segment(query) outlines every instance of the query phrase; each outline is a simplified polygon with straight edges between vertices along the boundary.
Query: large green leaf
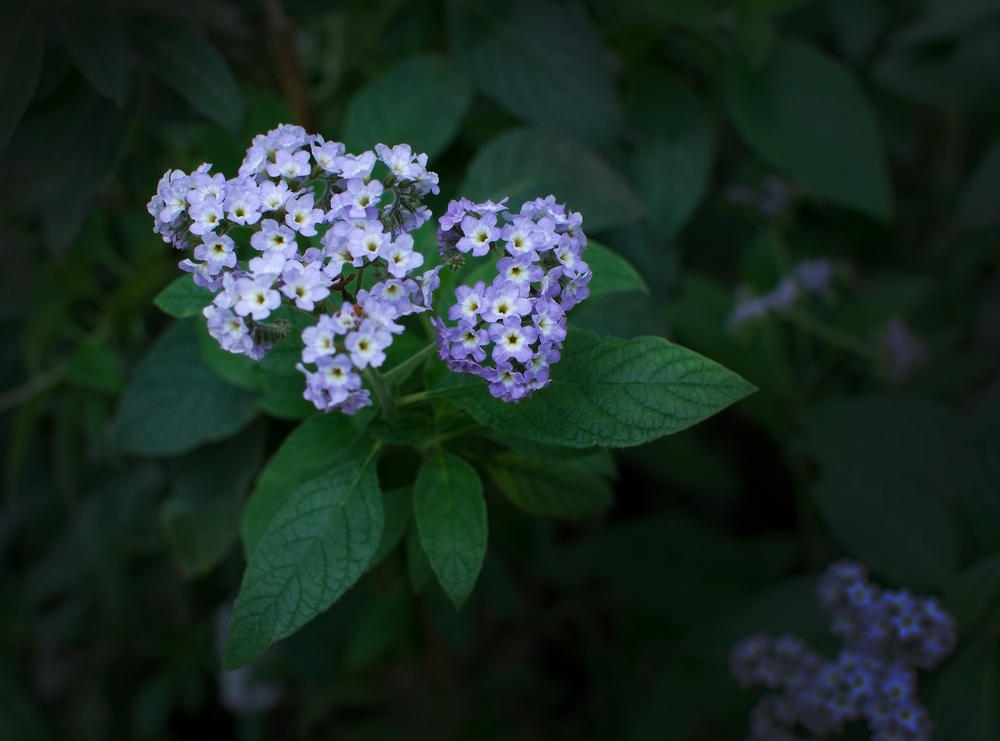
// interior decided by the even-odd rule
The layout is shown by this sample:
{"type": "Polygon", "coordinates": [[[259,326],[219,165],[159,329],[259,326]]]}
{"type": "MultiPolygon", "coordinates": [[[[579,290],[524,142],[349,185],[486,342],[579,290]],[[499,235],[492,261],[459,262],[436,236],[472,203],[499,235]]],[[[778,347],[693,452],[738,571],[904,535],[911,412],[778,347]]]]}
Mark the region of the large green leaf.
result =
{"type": "Polygon", "coordinates": [[[973,468],[970,453],[962,443],[960,422],[947,408],[930,402],[904,398],[872,397],[849,399],[834,399],[813,408],[806,421],[805,446],[819,465],[819,476],[809,493],[835,538],[852,554],[881,575],[916,588],[941,586],[949,582],[958,565],[958,536],[950,499],[953,492],[961,496],[968,490],[967,473],[973,468]]]}
{"type": "Polygon", "coordinates": [[[177,321],[163,333],[140,361],[122,398],[115,424],[115,438],[124,450],[143,455],[172,455],[188,451],[204,443],[224,439],[244,426],[255,414],[252,395],[223,381],[203,360],[194,320],[177,321]]]}
{"type": "Polygon", "coordinates": [[[236,78],[225,59],[209,41],[199,34],[185,29],[157,26],[138,29],[143,41],[139,48],[154,75],[188,101],[195,109],[227,130],[234,133],[238,130],[243,116],[244,104],[236,78]]]}
{"type": "Polygon", "coordinates": [[[433,157],[445,149],[457,133],[471,99],[471,89],[468,80],[454,63],[439,54],[409,58],[371,82],[352,99],[347,109],[343,130],[343,140],[350,152],[372,148],[377,142],[386,144],[409,143],[415,152],[424,152],[433,157]]]}
{"type": "Polygon", "coordinates": [[[109,14],[84,14],[67,24],[66,46],[77,67],[94,90],[113,101],[120,106],[124,104],[129,91],[131,54],[126,43],[124,29],[120,17],[109,14]]]}
{"type": "Polygon", "coordinates": [[[207,289],[196,285],[190,275],[185,274],[176,278],[156,295],[153,302],[160,310],[169,315],[178,318],[184,318],[201,315],[202,309],[211,304],[213,294],[207,289]]]}
{"type": "Polygon", "coordinates": [[[882,137],[873,111],[863,90],[850,71],[822,53],[803,43],[784,41],[777,46],[767,63],[757,72],[741,67],[732,69],[724,91],[729,116],[740,135],[766,162],[802,179],[820,195],[837,204],[857,209],[883,221],[889,220],[892,212],[892,198],[882,137]]]}
{"type": "Polygon", "coordinates": [[[485,464],[486,471],[506,497],[523,510],[531,514],[572,518],[594,517],[603,513],[612,503],[613,493],[610,484],[595,471],[593,458],[603,458],[608,455],[604,453],[565,459],[547,460],[508,450],[491,457],[485,464]]]}
{"type": "Polygon", "coordinates": [[[356,454],[364,435],[344,414],[319,414],[306,419],[290,433],[262,471],[251,494],[243,515],[242,536],[246,554],[253,554],[260,539],[270,523],[299,487],[345,458],[356,454]]]}
{"type": "Polygon", "coordinates": [[[5,72],[0,79],[0,94],[4,102],[0,110],[0,153],[3,152],[32,100],[42,71],[44,51],[43,41],[27,14],[22,12],[16,18],[7,18],[0,29],[0,66],[5,72]]]}
{"type": "Polygon", "coordinates": [[[935,727],[934,732],[935,738],[968,741],[995,741],[1000,733],[1000,664],[998,660],[998,636],[994,630],[968,644],[942,668],[930,708],[935,727]]]}
{"type": "Polygon", "coordinates": [[[177,461],[173,486],[169,495],[160,508],[160,522],[165,540],[184,573],[190,576],[198,576],[210,570],[224,557],[237,538],[244,497],[259,464],[263,441],[263,426],[253,426],[243,433],[225,442],[200,448],[177,461]]]}
{"type": "Polygon", "coordinates": [[[480,480],[474,469],[462,459],[450,453],[439,449],[421,466],[413,491],[414,514],[422,547],[435,574],[444,591],[456,607],[461,607],[471,593],[482,566],[487,544],[487,513],[480,480]]]}
{"type": "Polygon", "coordinates": [[[714,143],[714,124],[703,104],[684,84],[664,74],[645,76],[631,93],[629,100],[630,119],[636,120],[644,141],[633,156],[637,186],[647,210],[650,240],[657,246],[666,245],[686,222],[705,194],[711,172],[714,143]]]}
{"type": "Polygon", "coordinates": [[[437,392],[454,402],[481,423],[538,441],[573,447],[607,446],[622,447],[637,445],[686,428],[718,412],[754,391],[752,386],[737,375],[707,358],[659,337],[644,336],[628,340],[613,338],[600,339],[588,331],[573,330],[567,338],[562,359],[552,368],[550,385],[518,403],[505,403],[491,397],[482,379],[465,377],[450,381],[437,392]]]}
{"type": "Polygon", "coordinates": [[[276,417],[293,420],[302,419],[316,413],[315,406],[303,397],[305,386],[304,375],[294,367],[301,361],[302,345],[300,330],[312,322],[311,318],[301,314],[293,314],[294,331],[277,341],[268,352],[254,367],[258,385],[262,393],[258,401],[258,406],[264,411],[276,417]]]}
{"type": "Polygon", "coordinates": [[[233,669],[255,659],[274,642],[293,633],[334,602],[364,573],[378,547],[383,527],[382,497],[375,472],[377,445],[368,452],[350,456],[300,485],[291,495],[269,524],[252,554],[242,581],[223,655],[223,668],[233,669]]]}
{"type": "Polygon", "coordinates": [[[509,204],[516,209],[523,201],[554,194],[558,202],[565,202],[569,208],[582,213],[584,230],[595,231],[636,220],[643,212],[640,198],[622,177],[585,145],[565,135],[542,129],[516,129],[502,134],[485,144],[473,158],[459,192],[472,200],[510,198],[509,204]]]}
{"type": "Polygon", "coordinates": [[[451,44],[457,56],[475,79],[480,90],[520,120],[566,130],[591,141],[608,141],[622,129],[622,119],[608,53],[581,14],[552,3],[535,0],[517,0],[513,2],[459,0],[452,3],[448,19],[451,44]]]}
{"type": "Polygon", "coordinates": [[[591,298],[605,294],[635,291],[649,294],[649,288],[640,274],[626,259],[602,244],[590,240],[583,256],[593,274],[589,287],[591,298]]]}

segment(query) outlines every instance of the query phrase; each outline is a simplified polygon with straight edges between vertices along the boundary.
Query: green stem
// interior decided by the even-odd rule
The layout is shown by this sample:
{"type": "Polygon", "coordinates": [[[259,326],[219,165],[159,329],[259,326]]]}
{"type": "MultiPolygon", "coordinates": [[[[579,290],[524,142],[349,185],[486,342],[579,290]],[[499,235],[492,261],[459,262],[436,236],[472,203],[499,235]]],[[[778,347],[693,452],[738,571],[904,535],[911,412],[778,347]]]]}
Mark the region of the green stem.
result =
{"type": "Polygon", "coordinates": [[[383,375],[383,380],[388,383],[400,378],[404,378],[417,366],[421,363],[435,351],[437,346],[436,343],[431,343],[409,357],[395,366],[383,375]]]}
{"type": "Polygon", "coordinates": [[[66,368],[62,366],[58,366],[50,370],[34,376],[19,386],[0,392],[0,412],[11,408],[19,406],[37,395],[62,381],[66,368]]]}
{"type": "Polygon", "coordinates": [[[371,385],[379,402],[385,421],[390,424],[394,422],[396,405],[383,377],[373,367],[368,367],[362,372],[371,385]]]}
{"type": "Polygon", "coordinates": [[[834,326],[817,319],[806,313],[792,312],[785,316],[792,324],[814,335],[830,344],[870,360],[875,357],[875,353],[870,345],[857,337],[834,326]]]}
{"type": "Polygon", "coordinates": [[[399,398],[396,402],[397,406],[401,407],[407,405],[424,401],[431,397],[431,392],[427,390],[422,391],[407,395],[399,398]]]}

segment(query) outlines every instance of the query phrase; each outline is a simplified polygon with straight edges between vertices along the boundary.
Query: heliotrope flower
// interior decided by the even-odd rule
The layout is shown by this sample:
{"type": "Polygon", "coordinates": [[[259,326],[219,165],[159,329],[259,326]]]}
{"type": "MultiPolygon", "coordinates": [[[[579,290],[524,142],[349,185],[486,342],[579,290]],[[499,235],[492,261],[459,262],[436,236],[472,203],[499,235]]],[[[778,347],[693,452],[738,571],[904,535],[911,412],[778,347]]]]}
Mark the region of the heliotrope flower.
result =
{"type": "Polygon", "coordinates": [[[479,375],[487,380],[490,393],[503,401],[516,401],[549,384],[549,366],[558,361],[566,334],[566,312],[588,295],[591,272],[582,255],[586,245],[580,213],[570,213],[551,196],[524,203],[517,214],[508,211],[506,201],[474,203],[466,199],[453,200],[439,221],[439,250],[446,261],[456,262],[464,255],[494,257],[497,273],[488,286],[482,281],[456,288],[455,302],[446,312],[447,319],[458,324],[448,325],[442,317],[432,319],[441,358],[454,373],[479,375]]]}
{"type": "Polygon", "coordinates": [[[306,378],[305,397],[324,410],[338,408],[349,413],[371,402],[358,372],[381,365],[394,335],[402,330],[400,317],[427,310],[437,281],[437,268],[414,276],[424,261],[407,233],[430,216],[419,198],[437,191],[437,175],[426,170],[426,154],[414,154],[408,145],[382,146],[356,155],[347,153],[343,144],[309,134],[301,127],[284,124],[254,138],[235,177],[228,179],[205,163],[189,174],[175,169],[164,174],[148,206],[156,233],[179,250],[194,250],[179,266],[216,295],[203,312],[209,332],[226,351],[259,359],[290,326],[277,312],[291,309],[317,315],[315,326],[304,329],[302,360],[297,366],[306,378]],[[237,244],[229,231],[235,226],[252,229],[247,244],[237,244]],[[380,158],[388,170],[384,183],[370,176],[380,158]],[[364,268],[377,278],[361,287],[359,275],[364,268]],[[353,294],[345,289],[353,279],[353,294]]]}
{"type": "Polygon", "coordinates": [[[831,632],[843,640],[843,648],[836,658],[830,661],[809,648],[800,638],[787,634],[776,639],[760,632],[739,642],[730,653],[730,670],[743,687],[761,684],[782,694],[765,696],[751,714],[751,741],[801,738],[791,730],[798,725],[819,737],[840,732],[848,722],[866,720],[874,741],[930,741],[932,728],[930,718],[917,697],[917,669],[931,669],[953,650],[957,639],[955,623],[934,598],[916,597],[908,590],[884,590],[869,582],[863,565],[843,560],[831,565],[818,580],[816,590],[820,606],[831,614],[831,632]]]}

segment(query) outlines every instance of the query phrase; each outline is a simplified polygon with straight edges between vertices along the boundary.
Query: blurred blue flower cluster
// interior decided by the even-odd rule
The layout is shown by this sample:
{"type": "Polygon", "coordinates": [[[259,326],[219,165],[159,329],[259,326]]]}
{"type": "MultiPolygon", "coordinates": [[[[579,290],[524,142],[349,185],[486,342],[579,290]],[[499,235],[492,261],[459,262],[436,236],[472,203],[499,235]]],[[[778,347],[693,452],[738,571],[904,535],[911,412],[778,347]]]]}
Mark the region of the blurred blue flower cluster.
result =
{"type": "Polygon", "coordinates": [[[751,741],[780,741],[797,739],[796,726],[819,736],[840,732],[847,722],[866,720],[874,741],[930,741],[933,726],[917,695],[917,669],[931,669],[953,650],[957,639],[955,622],[935,598],[916,597],[907,589],[885,590],[871,583],[862,564],[843,560],[831,565],[819,579],[816,591],[820,606],[832,616],[830,631],[844,642],[838,657],[828,660],[791,633],[774,639],[762,631],[737,643],[730,655],[730,669],[742,686],[763,685],[783,692],[764,696],[751,714],[751,741]]]}

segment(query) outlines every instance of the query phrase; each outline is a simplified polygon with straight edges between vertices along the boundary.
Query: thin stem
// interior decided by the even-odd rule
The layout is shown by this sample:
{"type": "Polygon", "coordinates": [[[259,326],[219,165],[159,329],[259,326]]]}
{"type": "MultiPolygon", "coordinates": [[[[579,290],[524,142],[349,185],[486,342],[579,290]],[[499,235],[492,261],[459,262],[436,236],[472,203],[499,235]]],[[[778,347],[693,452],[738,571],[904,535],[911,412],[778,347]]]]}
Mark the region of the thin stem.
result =
{"type": "Polygon", "coordinates": [[[48,371],[34,376],[19,386],[0,392],[0,412],[18,406],[28,401],[41,392],[57,384],[62,380],[65,370],[65,366],[58,366],[48,371]]]}
{"type": "Polygon", "coordinates": [[[436,343],[431,343],[395,366],[383,375],[383,379],[386,383],[390,383],[399,378],[404,378],[416,367],[432,354],[433,354],[437,347],[436,343]]]}
{"type": "Polygon", "coordinates": [[[401,397],[395,401],[398,408],[410,404],[419,403],[431,398],[432,394],[428,389],[423,391],[417,392],[401,397]]]}
{"type": "Polygon", "coordinates": [[[808,314],[800,312],[792,312],[785,315],[792,324],[814,335],[830,344],[870,360],[875,357],[875,353],[870,345],[857,337],[834,326],[820,320],[808,314]]]}
{"type": "Polygon", "coordinates": [[[383,376],[374,368],[368,367],[363,372],[365,377],[371,385],[379,402],[382,412],[384,418],[387,423],[392,424],[395,418],[396,404],[386,384],[383,376]]]}

